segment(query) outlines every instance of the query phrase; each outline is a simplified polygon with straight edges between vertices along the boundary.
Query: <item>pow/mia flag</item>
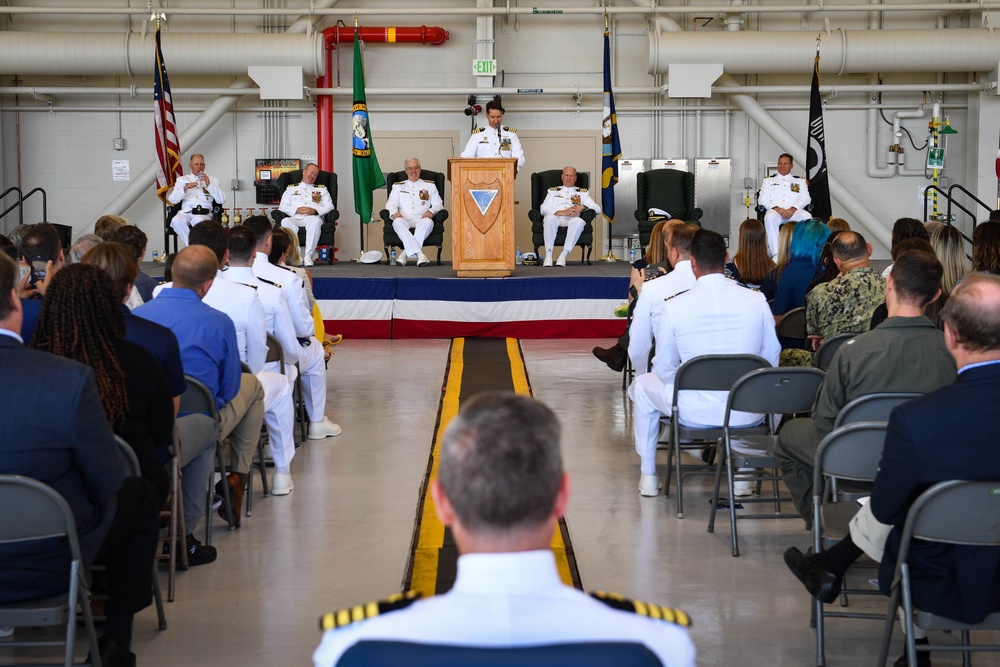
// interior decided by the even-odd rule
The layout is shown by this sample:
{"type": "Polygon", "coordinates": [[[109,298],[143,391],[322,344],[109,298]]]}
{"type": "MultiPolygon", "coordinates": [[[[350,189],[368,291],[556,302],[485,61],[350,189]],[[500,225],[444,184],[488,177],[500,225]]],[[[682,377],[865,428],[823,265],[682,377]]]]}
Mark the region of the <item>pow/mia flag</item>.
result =
{"type": "Polygon", "coordinates": [[[817,47],[811,87],[807,150],[806,175],[813,207],[813,216],[827,223],[832,215],[826,153],[822,103],[819,90],[820,82],[818,69],[820,57],[817,47]]]}

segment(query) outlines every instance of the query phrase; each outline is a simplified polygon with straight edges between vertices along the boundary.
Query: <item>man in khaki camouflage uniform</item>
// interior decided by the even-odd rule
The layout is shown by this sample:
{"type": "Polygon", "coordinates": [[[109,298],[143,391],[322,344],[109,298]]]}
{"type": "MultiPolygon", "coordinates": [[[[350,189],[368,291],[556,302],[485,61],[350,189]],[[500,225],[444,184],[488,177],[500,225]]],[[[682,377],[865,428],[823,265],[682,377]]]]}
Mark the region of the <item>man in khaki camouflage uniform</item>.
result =
{"type": "MultiPolygon", "coordinates": [[[[850,231],[839,234],[831,246],[831,253],[841,275],[830,282],[818,285],[806,295],[806,327],[814,352],[823,340],[844,333],[862,333],[869,330],[871,318],[875,309],[885,301],[885,281],[870,265],[871,246],[859,232],[850,231]]],[[[781,366],[812,366],[813,353],[804,350],[784,350],[781,356],[781,366]]]]}

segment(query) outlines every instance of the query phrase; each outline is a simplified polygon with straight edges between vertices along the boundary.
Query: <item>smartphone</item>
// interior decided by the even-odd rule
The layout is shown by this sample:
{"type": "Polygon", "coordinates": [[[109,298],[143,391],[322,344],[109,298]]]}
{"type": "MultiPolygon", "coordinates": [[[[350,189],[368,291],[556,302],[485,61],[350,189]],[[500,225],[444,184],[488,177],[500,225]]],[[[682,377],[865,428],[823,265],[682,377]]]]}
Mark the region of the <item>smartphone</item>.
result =
{"type": "Polygon", "coordinates": [[[40,281],[44,281],[46,277],[46,273],[47,265],[49,260],[45,257],[41,256],[33,256],[31,259],[30,276],[29,283],[33,286],[40,281]]]}
{"type": "Polygon", "coordinates": [[[22,264],[18,264],[19,273],[18,282],[19,285],[22,282],[30,272],[31,270],[29,266],[22,264]]]}

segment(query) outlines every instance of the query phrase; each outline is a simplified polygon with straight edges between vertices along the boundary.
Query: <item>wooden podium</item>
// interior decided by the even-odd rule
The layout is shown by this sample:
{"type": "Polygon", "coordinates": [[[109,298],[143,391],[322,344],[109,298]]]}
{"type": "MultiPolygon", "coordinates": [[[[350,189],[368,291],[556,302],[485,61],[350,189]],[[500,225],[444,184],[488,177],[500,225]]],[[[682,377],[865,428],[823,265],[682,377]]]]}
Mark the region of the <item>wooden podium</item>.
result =
{"type": "Polygon", "coordinates": [[[510,275],[514,264],[515,245],[514,210],[514,182],[517,158],[450,158],[448,162],[448,177],[451,184],[451,198],[450,215],[452,222],[453,266],[459,277],[505,277],[510,275]]]}

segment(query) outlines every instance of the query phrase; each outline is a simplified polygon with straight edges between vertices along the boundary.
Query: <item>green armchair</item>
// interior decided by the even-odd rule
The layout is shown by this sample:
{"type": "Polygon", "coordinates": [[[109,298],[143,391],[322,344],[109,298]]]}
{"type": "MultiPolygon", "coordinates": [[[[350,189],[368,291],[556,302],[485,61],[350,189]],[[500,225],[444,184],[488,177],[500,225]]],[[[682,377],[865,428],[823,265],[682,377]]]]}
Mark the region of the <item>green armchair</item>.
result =
{"type": "MultiPolygon", "coordinates": [[[[317,245],[331,247],[330,264],[334,259],[334,254],[338,250],[335,245],[335,233],[338,219],[340,215],[337,205],[338,193],[337,174],[320,170],[315,181],[315,185],[323,185],[328,189],[334,208],[324,216],[317,245]]],[[[288,186],[299,184],[302,179],[302,169],[279,174],[277,189],[283,195],[288,186]]],[[[288,216],[276,208],[272,213],[272,218],[276,226],[280,226],[281,221],[288,216]]],[[[304,228],[298,230],[299,245],[304,247],[306,232],[304,228]]]]}
{"type": "MultiPolygon", "coordinates": [[[[423,247],[432,246],[437,247],[437,265],[441,265],[441,259],[444,234],[444,223],[450,215],[445,208],[433,215],[433,228],[423,243],[423,247]]],[[[380,211],[380,216],[383,221],[383,240],[386,263],[390,264],[389,253],[391,247],[403,248],[403,244],[393,228],[389,211],[385,209],[380,211]]],[[[440,196],[444,201],[444,183],[445,177],[442,173],[421,168],[420,176],[422,180],[432,181],[437,189],[440,196]]],[[[389,194],[394,183],[408,179],[405,171],[386,173],[386,190],[389,194]]]]}
{"type": "Polygon", "coordinates": [[[670,169],[655,169],[637,174],[637,209],[634,214],[637,221],[640,240],[640,245],[644,248],[648,245],[650,236],[656,221],[650,221],[648,212],[650,208],[657,208],[666,211],[673,218],[691,222],[699,222],[703,215],[703,211],[695,206],[695,178],[693,173],[670,169]]]}
{"type": "MultiPolygon", "coordinates": [[[[532,225],[532,241],[535,255],[538,256],[538,248],[544,245],[544,238],[543,217],[540,212],[540,207],[544,201],[549,188],[563,185],[561,178],[562,173],[561,169],[531,173],[531,209],[528,214],[532,225]]],[[[593,210],[587,209],[579,216],[585,221],[585,226],[576,245],[581,248],[581,265],[585,262],[589,265],[593,246],[593,222],[597,215],[593,210]]],[[[581,188],[589,188],[589,174],[582,172],[578,172],[576,185],[581,188]]],[[[565,242],[566,228],[560,227],[557,233],[555,245],[562,246],[565,242]]]]}

